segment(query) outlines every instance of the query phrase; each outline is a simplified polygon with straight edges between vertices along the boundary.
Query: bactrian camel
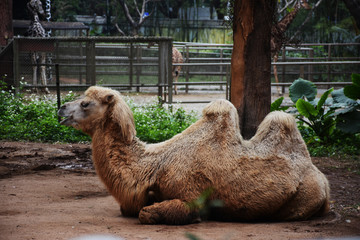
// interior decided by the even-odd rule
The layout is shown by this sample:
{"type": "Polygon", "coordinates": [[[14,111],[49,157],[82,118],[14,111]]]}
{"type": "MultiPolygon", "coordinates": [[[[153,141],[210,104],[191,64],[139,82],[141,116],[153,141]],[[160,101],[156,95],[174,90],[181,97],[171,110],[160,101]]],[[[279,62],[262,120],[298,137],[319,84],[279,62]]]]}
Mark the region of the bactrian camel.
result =
{"type": "MultiPolygon", "coordinates": [[[[181,53],[177,48],[173,47],[172,48],[172,63],[175,64],[182,64],[184,60],[183,61],[183,57],[181,53]]],[[[172,69],[173,82],[177,83],[178,81],[179,76],[181,71],[181,66],[174,66],[173,64],[172,69]]],[[[176,96],[178,92],[177,89],[177,85],[174,85],[174,92],[176,96]]]]}
{"type": "MultiPolygon", "coordinates": [[[[183,57],[181,53],[177,48],[173,46],[172,49],[172,64],[182,64],[184,61],[183,57]]],[[[181,70],[181,66],[180,65],[178,66],[172,65],[172,74],[173,82],[177,84],[178,80],[181,70]]],[[[149,42],[147,46],[147,48],[149,48],[155,45],[157,43],[153,42],[149,42]]],[[[174,85],[174,92],[176,96],[178,93],[177,89],[177,85],[174,85]]]]}
{"type": "Polygon", "coordinates": [[[313,165],[305,144],[296,126],[294,118],[289,114],[282,112],[272,112],[263,120],[255,136],[249,140],[244,140],[241,135],[238,123],[238,114],[234,106],[226,100],[217,100],[204,107],[202,118],[181,133],[164,142],[155,144],[146,144],[137,138],[132,112],[117,91],[101,87],[90,87],[80,99],[64,104],[57,114],[64,118],[61,123],[81,130],[92,137],[92,156],[97,173],[109,191],[119,203],[123,216],[137,216],[142,224],[186,224],[199,221],[199,210],[190,204],[209,188],[214,189],[208,200],[221,200],[222,207],[213,208],[210,216],[222,220],[245,221],[266,221],[301,220],[326,213],[329,208],[329,185],[325,176],[313,165]]]}

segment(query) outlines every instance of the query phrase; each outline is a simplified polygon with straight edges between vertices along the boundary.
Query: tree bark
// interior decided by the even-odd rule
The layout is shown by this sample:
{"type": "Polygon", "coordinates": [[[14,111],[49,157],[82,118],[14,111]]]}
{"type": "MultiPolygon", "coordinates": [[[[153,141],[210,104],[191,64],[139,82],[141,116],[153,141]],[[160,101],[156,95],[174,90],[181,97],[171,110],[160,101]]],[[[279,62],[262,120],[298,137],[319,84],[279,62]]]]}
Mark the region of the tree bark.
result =
{"type": "Polygon", "coordinates": [[[8,42],[9,39],[13,38],[12,16],[12,0],[1,0],[0,3],[0,23],[1,21],[0,28],[0,46],[6,46],[8,42]]]}
{"type": "Polygon", "coordinates": [[[234,5],[233,30],[233,40],[234,40],[231,64],[231,86],[230,97],[239,114],[239,124],[242,135],[246,139],[250,139],[255,133],[259,124],[270,111],[271,99],[271,53],[270,49],[271,29],[274,17],[274,12],[276,8],[276,0],[235,0],[234,5]]]}

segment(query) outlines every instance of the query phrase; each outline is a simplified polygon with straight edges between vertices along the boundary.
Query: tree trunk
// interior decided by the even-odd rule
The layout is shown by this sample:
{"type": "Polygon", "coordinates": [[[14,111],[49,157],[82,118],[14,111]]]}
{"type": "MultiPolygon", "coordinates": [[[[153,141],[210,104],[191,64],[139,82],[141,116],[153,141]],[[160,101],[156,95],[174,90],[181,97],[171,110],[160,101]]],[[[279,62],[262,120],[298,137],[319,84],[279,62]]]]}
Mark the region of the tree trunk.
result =
{"type": "Polygon", "coordinates": [[[276,7],[276,0],[234,0],[233,31],[233,40],[234,40],[231,64],[231,90],[230,95],[231,101],[238,110],[240,131],[245,139],[250,139],[255,133],[259,124],[270,111],[271,97],[271,54],[270,50],[271,28],[276,7]]]}
{"type": "Polygon", "coordinates": [[[12,16],[12,0],[1,0],[0,3],[0,23],[1,21],[0,28],[0,46],[6,46],[8,42],[9,39],[13,38],[12,16]]]}

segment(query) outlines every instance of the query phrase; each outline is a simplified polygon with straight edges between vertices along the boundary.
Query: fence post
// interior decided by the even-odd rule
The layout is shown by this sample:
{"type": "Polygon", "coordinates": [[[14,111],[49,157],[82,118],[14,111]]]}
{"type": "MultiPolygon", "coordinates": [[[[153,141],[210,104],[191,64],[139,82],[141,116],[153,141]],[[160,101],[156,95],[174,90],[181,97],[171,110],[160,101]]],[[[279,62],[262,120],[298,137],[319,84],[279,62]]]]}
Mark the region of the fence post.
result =
{"type": "Polygon", "coordinates": [[[129,57],[129,79],[130,89],[132,89],[133,83],[133,42],[130,42],[129,57]]]}
{"type": "Polygon", "coordinates": [[[304,67],[305,69],[304,65],[300,65],[300,78],[304,78],[304,74],[305,76],[304,71],[304,67]]]}
{"type": "Polygon", "coordinates": [[[226,99],[230,101],[230,88],[231,78],[230,69],[230,65],[227,65],[226,68],[226,99]]]}
{"type": "MultiPolygon", "coordinates": [[[[59,64],[55,64],[56,80],[56,84],[57,100],[57,108],[59,111],[61,103],[60,88],[59,71],[59,64]]],[[[61,118],[59,115],[58,117],[58,122],[62,121],[61,120],[61,118]]]]}
{"type": "MultiPolygon", "coordinates": [[[[143,67],[139,66],[141,62],[142,50],[141,45],[137,45],[136,50],[136,61],[137,65],[136,68],[136,84],[139,85],[140,83],[140,77],[142,69],[142,68],[143,67]]],[[[137,93],[138,92],[140,92],[140,88],[138,85],[136,88],[137,93]]]]}
{"type": "MultiPolygon", "coordinates": [[[[312,83],[313,79],[313,65],[309,65],[308,67],[309,71],[308,75],[309,81],[311,81],[312,83]]],[[[312,59],[309,61],[313,61],[314,57],[314,50],[312,49],[310,50],[309,51],[309,57],[312,59]]]]}
{"type": "MultiPolygon", "coordinates": [[[[328,75],[327,82],[330,82],[331,80],[331,66],[329,65],[327,65],[328,71],[328,75]]],[[[331,44],[329,44],[328,47],[328,61],[331,61],[331,44]]],[[[328,89],[329,87],[331,85],[328,85],[328,89]]]]}
{"type": "MultiPolygon", "coordinates": [[[[186,46],[186,63],[189,63],[189,46],[186,46]]],[[[190,82],[189,81],[189,66],[186,66],[186,83],[190,82]]],[[[188,84],[186,84],[185,89],[185,93],[188,93],[189,89],[188,84]]]]}
{"type": "MultiPolygon", "coordinates": [[[[165,89],[167,85],[168,87],[168,92],[167,90],[168,98],[168,103],[172,105],[172,98],[173,82],[171,68],[172,70],[172,41],[160,41],[159,44],[159,91],[158,96],[162,98],[163,90],[162,91],[163,87],[165,89]]],[[[166,100],[166,94],[164,91],[164,100],[166,100]]]]}
{"type": "Polygon", "coordinates": [[[13,82],[15,90],[15,94],[18,94],[20,91],[20,75],[19,70],[20,72],[19,65],[19,39],[15,38],[14,37],[13,48],[13,54],[14,52],[13,60],[14,64],[13,65],[13,69],[14,77],[13,82]]]}
{"type": "MultiPolygon", "coordinates": [[[[222,64],[220,66],[220,80],[222,83],[223,79],[223,68],[222,64]]],[[[220,52],[220,63],[222,63],[223,63],[223,50],[221,47],[220,52]]],[[[220,84],[220,90],[223,90],[223,86],[224,85],[220,84]]]]}
{"type": "MultiPolygon", "coordinates": [[[[286,82],[285,79],[286,67],[284,64],[282,67],[282,81],[280,82],[286,82]]],[[[286,48],[285,46],[282,50],[282,62],[285,62],[286,60],[286,52],[285,48],[286,48]]],[[[282,86],[282,94],[285,94],[285,86],[282,86]]]]}
{"type": "Polygon", "coordinates": [[[95,40],[89,40],[88,42],[87,40],[86,59],[86,84],[89,85],[96,85],[96,76],[95,53],[95,40]]]}
{"type": "MultiPolygon", "coordinates": [[[[80,47],[79,51],[81,62],[83,61],[83,42],[79,42],[79,47],[80,47]]],[[[79,83],[82,84],[82,82],[83,78],[82,73],[83,68],[80,64],[79,69],[79,83]]]]}

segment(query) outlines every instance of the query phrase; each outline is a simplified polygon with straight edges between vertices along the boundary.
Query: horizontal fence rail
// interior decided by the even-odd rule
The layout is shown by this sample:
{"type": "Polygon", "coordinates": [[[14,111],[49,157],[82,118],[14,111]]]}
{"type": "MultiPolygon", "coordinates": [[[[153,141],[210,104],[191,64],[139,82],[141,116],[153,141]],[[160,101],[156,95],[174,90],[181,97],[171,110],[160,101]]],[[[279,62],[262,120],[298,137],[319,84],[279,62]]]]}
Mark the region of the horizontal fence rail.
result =
{"type": "MultiPolygon", "coordinates": [[[[45,66],[49,89],[56,89],[54,78],[59,74],[59,86],[64,89],[75,89],[84,88],[96,84],[131,91],[153,91],[150,89],[157,89],[159,97],[163,98],[164,102],[173,103],[173,87],[177,86],[180,93],[189,93],[190,91],[217,90],[225,93],[228,99],[230,85],[232,44],[200,44],[176,42],[172,43],[172,38],[138,37],[66,37],[44,38],[31,38],[15,37],[13,47],[14,56],[13,73],[13,84],[16,88],[20,88],[21,82],[28,82],[22,87],[29,88],[44,88],[39,79],[41,66],[45,66]],[[183,63],[171,63],[171,44],[183,54],[183,63]],[[33,52],[46,53],[46,63],[31,62],[33,52]],[[181,67],[180,76],[178,82],[172,82],[172,68],[176,66],[181,67]],[[55,72],[55,63],[59,66],[58,73],[55,72]],[[37,71],[37,79],[34,79],[34,71],[37,71]]],[[[359,71],[360,59],[360,43],[333,44],[325,43],[323,44],[302,44],[296,47],[292,46],[286,47],[279,53],[278,62],[272,62],[272,69],[276,66],[279,82],[276,82],[272,71],[272,86],[282,87],[281,95],[286,91],[285,87],[290,86],[293,81],[300,77],[310,80],[319,86],[327,87],[331,86],[338,87],[350,84],[351,74],[359,71]]]]}

